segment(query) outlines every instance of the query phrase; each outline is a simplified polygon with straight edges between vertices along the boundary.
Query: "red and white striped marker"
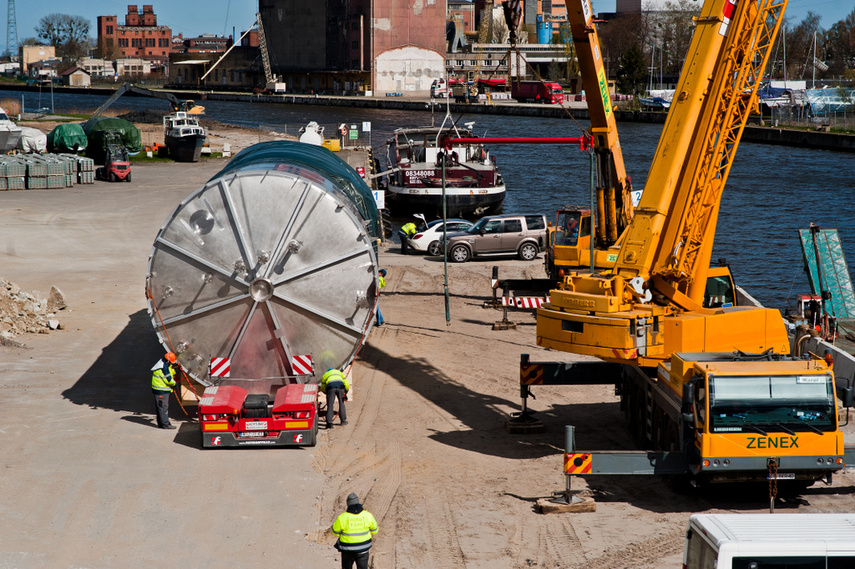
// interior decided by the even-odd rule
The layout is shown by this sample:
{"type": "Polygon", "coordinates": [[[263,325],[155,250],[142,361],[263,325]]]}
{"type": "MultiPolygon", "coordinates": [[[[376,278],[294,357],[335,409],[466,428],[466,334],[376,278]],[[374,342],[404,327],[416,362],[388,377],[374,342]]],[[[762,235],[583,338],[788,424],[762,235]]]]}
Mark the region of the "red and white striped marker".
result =
{"type": "Polygon", "coordinates": [[[512,307],[529,309],[540,308],[548,299],[540,297],[502,297],[502,306],[512,306],[512,307]]]}
{"type": "Polygon", "coordinates": [[[210,377],[230,377],[230,358],[211,358],[210,373],[210,377]]]}
{"type": "Polygon", "coordinates": [[[292,357],[291,362],[292,371],[296,375],[312,375],[314,372],[314,367],[312,355],[297,355],[292,357]]]}

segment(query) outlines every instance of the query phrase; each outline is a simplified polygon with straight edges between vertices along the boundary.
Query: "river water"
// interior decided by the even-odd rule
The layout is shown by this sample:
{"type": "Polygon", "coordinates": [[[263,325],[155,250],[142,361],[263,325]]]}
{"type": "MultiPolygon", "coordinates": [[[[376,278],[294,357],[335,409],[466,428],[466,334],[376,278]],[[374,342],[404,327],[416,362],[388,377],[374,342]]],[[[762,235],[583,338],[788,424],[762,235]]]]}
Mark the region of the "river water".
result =
{"type": "MultiPolygon", "coordinates": [[[[737,281],[766,306],[782,309],[794,305],[794,295],[809,292],[797,232],[813,222],[825,229],[837,228],[852,272],[855,246],[855,154],[746,143],[740,144],[722,201],[717,230],[713,259],[726,258],[737,281]]],[[[590,204],[590,175],[588,154],[573,146],[502,146],[491,148],[508,187],[504,209],[508,213],[544,213],[552,220],[558,207],[567,204],[590,204]]],[[[370,121],[375,155],[385,162],[385,141],[396,127],[430,125],[431,112],[422,112],[233,102],[204,100],[208,119],[248,127],[275,125],[292,134],[312,120],[324,125],[370,121]]],[[[585,121],[481,115],[464,116],[459,123],[474,121],[476,134],[500,137],[540,137],[579,136],[588,125],[585,121]]],[[[636,190],[643,188],[662,126],[643,123],[620,123],[618,127],[626,168],[636,190]]],[[[56,93],[53,97],[56,112],[96,108],[107,99],[103,96],[56,93]]],[[[167,111],[165,100],[125,97],[114,106],[135,110],[151,109],[167,111]]],[[[25,109],[36,108],[39,102],[37,93],[25,93],[25,109]]],[[[0,98],[21,98],[20,92],[0,91],[0,98]]],[[[41,106],[50,106],[50,94],[41,93],[41,106]]],[[[443,116],[438,110],[433,118],[440,123],[443,116]]]]}

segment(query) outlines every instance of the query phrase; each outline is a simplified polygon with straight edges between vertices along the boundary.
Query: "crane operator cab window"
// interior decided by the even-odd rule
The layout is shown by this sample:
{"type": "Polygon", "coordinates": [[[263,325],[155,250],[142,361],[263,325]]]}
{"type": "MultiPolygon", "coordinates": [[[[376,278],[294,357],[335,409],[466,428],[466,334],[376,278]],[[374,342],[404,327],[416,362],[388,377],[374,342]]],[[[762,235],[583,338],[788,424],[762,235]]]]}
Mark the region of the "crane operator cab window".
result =
{"type": "Polygon", "coordinates": [[[728,271],[724,270],[724,274],[714,274],[722,271],[721,268],[711,268],[707,280],[706,288],[703,305],[706,308],[731,307],[735,305],[734,298],[734,287],[733,282],[728,271]]]}
{"type": "Polygon", "coordinates": [[[577,246],[580,230],[581,212],[575,211],[562,212],[558,227],[555,233],[554,244],[561,246],[577,246]]]}

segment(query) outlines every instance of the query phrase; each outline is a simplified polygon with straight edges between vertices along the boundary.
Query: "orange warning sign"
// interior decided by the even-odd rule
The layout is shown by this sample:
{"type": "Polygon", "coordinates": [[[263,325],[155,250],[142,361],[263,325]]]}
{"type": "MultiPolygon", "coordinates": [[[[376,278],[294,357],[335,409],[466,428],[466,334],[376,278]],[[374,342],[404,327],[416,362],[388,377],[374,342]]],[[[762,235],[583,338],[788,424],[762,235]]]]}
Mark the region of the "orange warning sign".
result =
{"type": "Polygon", "coordinates": [[[590,474],[592,469],[592,454],[588,453],[565,453],[564,470],[565,474],[590,474]]]}
{"type": "Polygon", "coordinates": [[[543,384],[543,366],[536,364],[521,364],[520,369],[520,383],[523,385],[538,385],[543,384]]]}

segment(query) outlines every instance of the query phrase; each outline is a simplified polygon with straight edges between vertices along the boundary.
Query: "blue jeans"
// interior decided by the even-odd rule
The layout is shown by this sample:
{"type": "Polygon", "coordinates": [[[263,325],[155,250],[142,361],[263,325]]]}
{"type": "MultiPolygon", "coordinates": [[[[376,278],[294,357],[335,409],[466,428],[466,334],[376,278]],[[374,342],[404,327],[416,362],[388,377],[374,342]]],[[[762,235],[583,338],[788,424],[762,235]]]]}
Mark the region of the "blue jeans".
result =
{"type": "Polygon", "coordinates": [[[384,324],[385,321],[381,312],[378,305],[376,309],[376,325],[380,325],[384,324]]]}

